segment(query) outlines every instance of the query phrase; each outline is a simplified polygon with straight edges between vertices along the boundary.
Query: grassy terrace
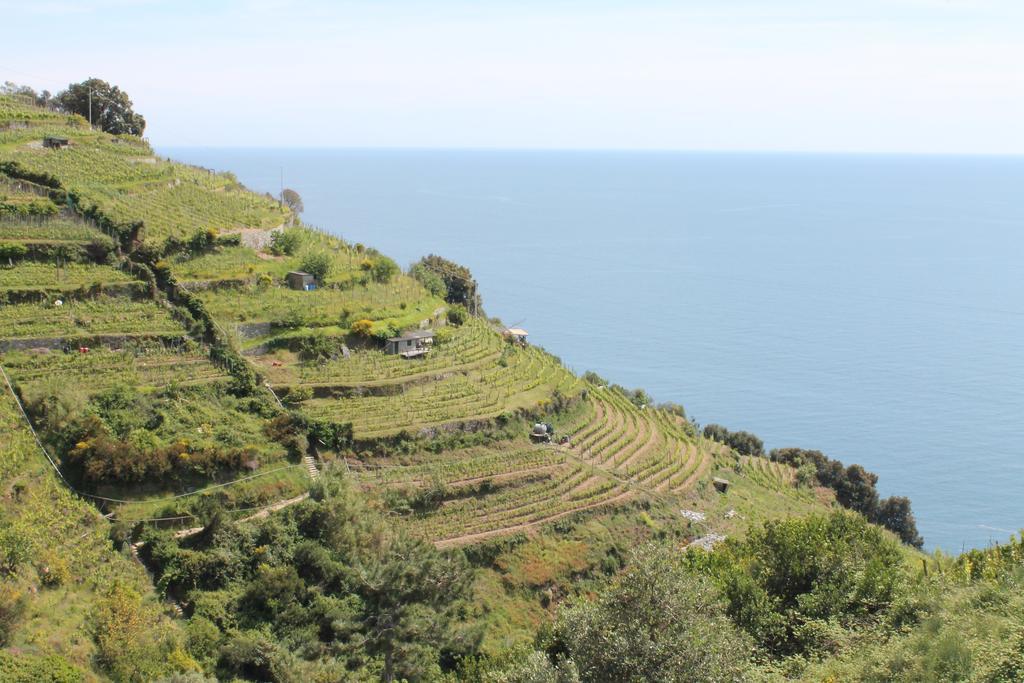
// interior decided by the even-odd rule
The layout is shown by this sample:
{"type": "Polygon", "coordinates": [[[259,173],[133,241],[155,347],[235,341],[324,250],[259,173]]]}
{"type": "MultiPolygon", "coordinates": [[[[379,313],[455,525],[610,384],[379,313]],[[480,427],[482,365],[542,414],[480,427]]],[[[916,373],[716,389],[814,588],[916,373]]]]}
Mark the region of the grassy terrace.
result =
{"type": "MultiPolygon", "coordinates": [[[[628,485],[606,472],[582,462],[567,449],[553,445],[531,443],[526,437],[524,423],[522,436],[487,445],[434,454],[418,453],[354,463],[352,467],[357,479],[366,488],[389,492],[384,497],[412,530],[444,545],[462,544],[551,522],[568,514],[590,510],[630,499],[635,494],[628,485]],[[422,500],[424,494],[434,504],[412,503],[404,507],[400,501],[422,500]]],[[[585,424],[597,415],[588,402],[582,402],[565,420],[585,424]]]]}
{"type": "Polygon", "coordinates": [[[0,290],[49,289],[68,289],[99,284],[108,284],[134,282],[135,278],[120,269],[111,266],[71,263],[59,267],[51,263],[43,263],[28,261],[23,261],[12,267],[0,267],[0,290]]]}
{"type": "Polygon", "coordinates": [[[61,113],[23,103],[21,98],[10,96],[0,96],[0,124],[23,124],[34,125],[51,124],[81,127],[87,126],[87,122],[80,116],[61,113]]]}
{"type": "Polygon", "coordinates": [[[572,451],[582,460],[634,484],[643,490],[655,492],[682,492],[689,488],[709,465],[707,455],[696,438],[688,435],[670,414],[653,408],[639,409],[618,393],[610,390],[599,390],[594,400],[595,417],[592,421],[577,428],[572,439],[572,451]]]}
{"type": "Polygon", "coordinates": [[[84,244],[97,240],[109,241],[108,237],[89,223],[80,219],[63,217],[43,218],[19,218],[5,217],[0,219],[0,241],[16,241],[28,243],[65,242],[84,244]]]}
{"type": "MultiPolygon", "coordinates": [[[[381,461],[355,464],[356,475],[365,487],[401,492],[408,500],[419,500],[428,493],[435,505],[406,510],[403,518],[411,528],[444,546],[465,544],[546,524],[571,514],[622,504],[639,497],[664,502],[673,509],[691,499],[705,498],[700,507],[711,507],[725,519],[717,495],[698,485],[716,465],[715,445],[690,435],[673,414],[652,408],[639,409],[616,391],[591,387],[588,399],[562,418],[556,433],[572,435],[568,445],[536,445],[524,438],[434,455],[397,456],[381,461]]],[[[790,468],[757,462],[746,465],[735,477],[740,496],[759,496],[769,488],[792,489],[793,507],[815,506],[814,494],[793,488],[790,468]]]]}
{"type": "Polygon", "coordinates": [[[357,250],[339,239],[308,229],[289,229],[288,233],[298,238],[298,245],[290,255],[278,255],[242,246],[224,248],[192,258],[186,253],[173,258],[169,263],[179,283],[191,283],[213,317],[227,330],[240,323],[275,323],[275,337],[306,336],[314,327],[333,335],[346,335],[350,324],[364,318],[401,329],[432,317],[435,311],[444,306],[444,301],[430,295],[416,280],[398,273],[387,282],[375,282],[363,268],[379,256],[371,251],[357,250]],[[330,268],[324,284],[317,290],[308,292],[289,289],[284,280],[287,271],[302,270],[304,261],[312,255],[321,255],[327,258],[330,268]]]}
{"type": "Polygon", "coordinates": [[[353,350],[349,358],[341,358],[325,362],[301,361],[296,353],[283,350],[253,358],[259,368],[274,385],[341,385],[348,386],[388,384],[428,376],[435,376],[476,367],[497,361],[504,346],[502,339],[483,321],[470,320],[461,327],[453,328],[453,338],[442,343],[436,343],[428,355],[406,360],[396,355],[387,355],[381,350],[353,350]]]}
{"type": "Polygon", "coordinates": [[[225,326],[238,322],[286,322],[295,327],[321,327],[342,325],[350,320],[360,319],[417,321],[431,316],[432,312],[443,305],[442,301],[430,296],[417,282],[405,276],[398,276],[390,284],[371,283],[349,289],[323,288],[308,292],[294,290],[279,285],[262,288],[255,286],[230,287],[200,291],[199,295],[212,315],[225,326]]]}
{"type": "Polygon", "coordinates": [[[186,253],[175,258],[171,264],[178,280],[183,282],[194,281],[249,279],[264,273],[281,280],[289,270],[301,270],[301,265],[306,256],[313,253],[324,253],[330,258],[331,268],[328,281],[332,283],[344,283],[357,279],[362,273],[359,265],[366,256],[340,239],[309,229],[288,231],[301,236],[299,244],[291,255],[284,254],[278,255],[243,246],[223,248],[214,252],[190,258],[186,253]]]}
{"type": "Polygon", "coordinates": [[[245,517],[255,509],[299,496],[309,489],[310,479],[303,465],[283,462],[269,464],[253,473],[232,475],[221,482],[211,481],[195,491],[192,495],[172,497],[163,492],[136,496],[132,502],[119,504],[113,509],[117,519],[129,522],[136,520],[160,518],[187,518],[179,523],[187,528],[201,523],[195,512],[203,498],[215,498],[233,519],[245,517]]]}
{"type": "Polygon", "coordinates": [[[549,398],[556,388],[566,394],[577,392],[581,387],[581,381],[565,369],[551,356],[536,348],[518,349],[509,346],[499,362],[482,368],[458,373],[439,381],[413,386],[398,395],[314,399],[303,402],[300,409],[312,416],[337,421],[352,421],[355,437],[363,439],[390,435],[404,430],[414,431],[460,421],[491,418],[514,409],[533,407],[549,398]]]}
{"type": "Polygon", "coordinates": [[[361,482],[378,486],[414,485],[420,487],[441,483],[446,486],[486,479],[492,479],[560,466],[565,460],[557,450],[531,444],[524,439],[520,442],[502,442],[500,447],[475,447],[433,456],[425,455],[416,458],[415,462],[406,465],[376,463],[364,469],[356,469],[356,475],[361,482]]]}
{"type": "Polygon", "coordinates": [[[0,176],[0,217],[16,216],[35,217],[44,217],[56,215],[59,211],[59,207],[48,197],[46,191],[41,189],[37,192],[31,191],[29,186],[24,187],[15,182],[6,182],[0,176]]]}
{"type": "MultiPolygon", "coordinates": [[[[15,161],[29,171],[52,174],[68,189],[77,193],[85,204],[99,206],[112,220],[128,223],[142,220],[145,224],[144,238],[159,243],[170,237],[186,238],[200,228],[228,231],[246,228],[269,229],[287,221],[288,213],[274,201],[246,190],[230,174],[219,174],[158,158],[144,141],[126,136],[112,136],[81,127],[64,125],[64,118],[43,117],[39,126],[9,129],[0,133],[0,161],[15,161]],[[47,149],[40,145],[45,135],[68,137],[72,143],[69,148],[47,149]]],[[[0,122],[18,120],[18,114],[9,107],[0,111],[0,122]]]]}
{"type": "Polygon", "coordinates": [[[565,515],[628,499],[633,494],[620,483],[598,471],[573,462],[566,462],[554,469],[526,474],[520,478],[495,485],[495,491],[487,496],[483,505],[475,495],[467,495],[445,501],[435,513],[412,521],[412,528],[444,544],[475,541],[488,536],[512,532],[526,527],[553,521],[565,515]]]}
{"type": "Polygon", "coordinates": [[[78,385],[86,392],[92,394],[123,384],[153,388],[162,388],[173,385],[203,384],[228,378],[226,373],[211,363],[205,350],[191,342],[178,349],[165,346],[158,342],[140,342],[119,350],[103,348],[92,349],[88,354],[56,352],[32,353],[12,350],[0,358],[12,379],[26,395],[36,395],[52,387],[54,383],[78,385]]]}
{"type": "Polygon", "coordinates": [[[60,456],[63,468],[85,473],[80,486],[99,495],[128,502],[105,502],[104,506],[122,520],[187,515],[202,493],[216,493],[229,508],[260,505],[303,492],[308,484],[308,476],[301,465],[288,459],[285,447],[268,437],[265,418],[248,399],[232,396],[222,375],[202,357],[183,353],[181,367],[173,368],[174,354],[152,351],[131,358],[126,352],[101,351],[76,364],[75,354],[7,354],[3,360],[13,381],[28,403],[53,397],[79,414],[94,416],[102,427],[101,433],[92,432],[60,456]],[[103,442],[111,443],[114,451],[125,451],[124,457],[97,450],[103,442]],[[135,366],[125,371],[113,362],[120,359],[135,366]]]}
{"type": "Polygon", "coordinates": [[[243,279],[248,280],[265,273],[279,279],[283,278],[288,271],[299,269],[300,259],[281,256],[272,256],[244,246],[223,248],[218,251],[188,259],[187,254],[174,259],[171,263],[174,273],[179,282],[243,279]]]}
{"type": "Polygon", "coordinates": [[[45,338],[112,334],[160,336],[184,335],[185,331],[179,323],[174,320],[168,310],[149,300],[136,301],[123,298],[99,297],[94,299],[64,302],[60,307],[48,302],[17,304],[0,306],[0,333],[3,338],[45,338]]]}

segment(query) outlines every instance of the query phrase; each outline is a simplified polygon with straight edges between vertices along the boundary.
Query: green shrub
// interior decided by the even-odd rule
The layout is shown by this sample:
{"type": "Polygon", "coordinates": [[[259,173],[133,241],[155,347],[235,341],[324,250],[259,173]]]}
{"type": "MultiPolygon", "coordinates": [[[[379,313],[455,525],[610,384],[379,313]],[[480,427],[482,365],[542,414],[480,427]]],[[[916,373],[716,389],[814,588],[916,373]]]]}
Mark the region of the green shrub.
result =
{"type": "Polygon", "coordinates": [[[25,562],[29,559],[32,546],[29,537],[22,528],[9,523],[0,523],[0,573],[12,574],[17,570],[18,566],[25,562]]]}
{"type": "Polygon", "coordinates": [[[437,286],[434,278],[426,273],[431,273],[442,281],[445,300],[449,303],[462,305],[479,311],[481,307],[481,299],[478,293],[478,287],[469,269],[454,262],[435,255],[428,255],[412,266],[410,273],[433,293],[440,294],[441,288],[437,286]]]}
{"type": "Polygon", "coordinates": [[[443,279],[437,272],[426,267],[421,263],[416,263],[410,270],[410,275],[420,283],[433,296],[443,299],[447,298],[447,288],[443,279]]]}
{"type": "Polygon", "coordinates": [[[271,252],[277,255],[292,255],[296,254],[303,241],[302,231],[298,229],[287,229],[272,233],[270,247],[271,252]]]}
{"type": "Polygon", "coordinates": [[[340,353],[340,339],[333,337],[329,337],[319,330],[300,339],[297,351],[302,359],[322,363],[337,357],[340,353]]]}
{"type": "Polygon", "coordinates": [[[290,406],[295,406],[303,402],[313,398],[313,391],[310,387],[300,386],[296,386],[289,390],[287,394],[282,399],[283,403],[290,406]]]}
{"type": "Polygon", "coordinates": [[[907,578],[899,545],[880,529],[867,522],[862,516],[838,510],[831,514],[768,522],[763,527],[752,530],[744,540],[730,540],[710,554],[696,552],[688,555],[695,566],[707,568],[717,580],[728,601],[728,613],[735,622],[753,636],[760,646],[777,656],[814,650],[823,630],[806,627],[812,620],[851,625],[883,612],[906,594],[907,578]]]}
{"type": "Polygon", "coordinates": [[[27,597],[13,582],[5,581],[0,583],[0,646],[6,645],[8,640],[22,617],[27,605],[27,597]]]}
{"type": "Polygon", "coordinates": [[[84,672],[71,664],[65,658],[58,655],[51,655],[41,656],[24,653],[0,652],[0,679],[6,683],[81,683],[87,680],[84,672]]]}
{"type": "Polygon", "coordinates": [[[584,600],[561,610],[548,649],[550,654],[565,653],[576,668],[582,682],[629,681],[740,681],[746,667],[747,639],[730,624],[717,591],[707,579],[688,572],[672,550],[650,546],[639,551],[623,573],[594,600],[584,600]]]}
{"type": "Polygon", "coordinates": [[[370,271],[372,279],[376,282],[381,283],[387,283],[396,275],[401,271],[393,260],[385,256],[378,256],[374,261],[370,271]]]}
{"type": "Polygon", "coordinates": [[[711,439],[725,444],[738,453],[753,457],[763,457],[765,454],[763,441],[752,433],[744,431],[733,432],[718,424],[708,424],[704,429],[703,434],[705,438],[711,439]]]}
{"type": "Polygon", "coordinates": [[[368,319],[361,319],[353,323],[351,327],[351,332],[357,336],[368,337],[373,334],[374,322],[368,319]]]}
{"type": "Polygon", "coordinates": [[[307,255],[302,259],[300,268],[301,270],[314,276],[318,283],[323,283],[331,272],[332,264],[330,256],[324,252],[314,252],[307,255]]]}
{"type": "Polygon", "coordinates": [[[465,306],[460,304],[450,305],[447,311],[447,319],[449,323],[458,326],[460,326],[465,323],[469,316],[468,311],[465,306]]]}
{"type": "Polygon", "coordinates": [[[24,258],[28,252],[28,248],[23,244],[14,242],[12,243],[0,243],[0,262],[7,262],[8,265],[13,265],[14,261],[24,258]]]}
{"type": "MultiPolygon", "coordinates": [[[[829,458],[820,451],[795,448],[772,449],[769,456],[772,460],[793,466],[799,470],[806,466],[813,467],[818,483],[835,490],[837,503],[865,515],[869,520],[882,525],[899,535],[904,543],[919,548],[923,546],[923,538],[919,535],[909,499],[897,496],[881,500],[876,488],[878,476],[855,464],[845,467],[840,461],[829,458]]],[[[806,480],[806,471],[802,476],[806,480]]]]}

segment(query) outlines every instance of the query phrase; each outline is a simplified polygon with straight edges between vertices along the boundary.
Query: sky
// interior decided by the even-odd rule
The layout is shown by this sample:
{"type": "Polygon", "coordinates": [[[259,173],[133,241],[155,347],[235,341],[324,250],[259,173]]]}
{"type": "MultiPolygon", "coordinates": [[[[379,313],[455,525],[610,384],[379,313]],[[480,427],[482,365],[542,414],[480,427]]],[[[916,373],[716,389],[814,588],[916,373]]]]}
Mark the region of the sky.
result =
{"type": "Polygon", "coordinates": [[[333,1],[235,0],[0,0],[4,39],[0,47],[0,78],[54,91],[93,75],[123,87],[149,122],[146,134],[156,146],[528,148],[1023,154],[1024,143],[1024,3],[1019,0],[518,0],[337,0],[333,1]]]}

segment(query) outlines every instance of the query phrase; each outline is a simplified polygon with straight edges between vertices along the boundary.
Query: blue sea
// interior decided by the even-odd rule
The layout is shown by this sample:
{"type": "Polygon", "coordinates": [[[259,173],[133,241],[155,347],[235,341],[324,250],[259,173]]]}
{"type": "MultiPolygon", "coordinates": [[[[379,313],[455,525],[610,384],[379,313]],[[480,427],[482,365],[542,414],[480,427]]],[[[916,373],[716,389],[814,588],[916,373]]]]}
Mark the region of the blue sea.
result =
{"type": "Polygon", "coordinates": [[[531,338],[578,371],[592,370],[629,387],[645,387],[657,400],[681,402],[696,420],[755,432],[771,447],[804,446],[877,472],[881,493],[910,496],[927,547],[953,552],[1004,540],[1024,524],[1024,158],[581,152],[192,149],[160,150],[182,161],[233,172],[252,189],[277,193],[281,180],[304,197],[306,221],[381,250],[407,265],[426,253],[438,253],[470,267],[480,283],[487,312],[529,330],[531,338]]]}

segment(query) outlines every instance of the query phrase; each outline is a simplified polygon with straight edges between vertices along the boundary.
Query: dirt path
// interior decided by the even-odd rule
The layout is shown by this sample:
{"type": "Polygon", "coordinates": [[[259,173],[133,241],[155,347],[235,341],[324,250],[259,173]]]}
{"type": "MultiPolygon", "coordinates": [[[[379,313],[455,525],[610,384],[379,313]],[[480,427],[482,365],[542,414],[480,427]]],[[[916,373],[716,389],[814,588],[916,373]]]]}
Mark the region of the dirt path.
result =
{"type": "MultiPolygon", "coordinates": [[[[270,505],[251,515],[237,520],[240,523],[265,518],[271,513],[307,499],[310,496],[308,492],[293,498],[284,500],[270,505]]],[[[204,527],[196,527],[180,530],[174,533],[174,538],[185,538],[196,534],[202,531],[204,527]]]]}
{"type": "Polygon", "coordinates": [[[536,520],[502,528],[439,540],[434,543],[437,548],[442,549],[461,546],[494,537],[532,529],[536,527],[579,512],[623,501],[634,495],[633,491],[625,491],[615,497],[587,504],[536,520]]]}
{"type": "MultiPolygon", "coordinates": [[[[483,475],[446,482],[447,486],[452,487],[469,485],[489,480],[496,482],[502,482],[515,479],[564,467],[566,463],[553,463],[546,465],[540,465],[528,468],[489,475],[483,475]]],[[[385,486],[415,485],[420,486],[432,483],[428,479],[411,479],[388,482],[385,486]]],[[[374,483],[369,478],[365,483],[374,483]]]]}

